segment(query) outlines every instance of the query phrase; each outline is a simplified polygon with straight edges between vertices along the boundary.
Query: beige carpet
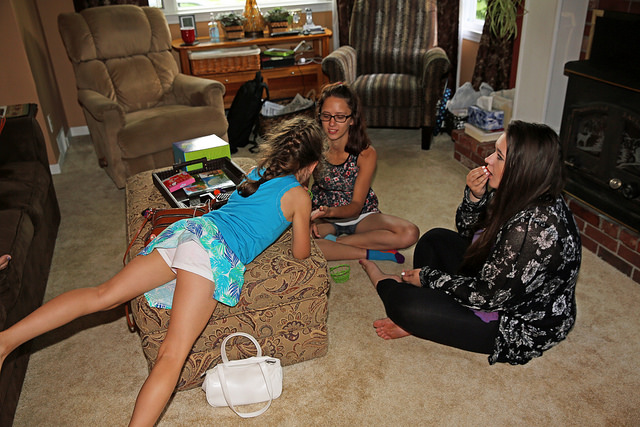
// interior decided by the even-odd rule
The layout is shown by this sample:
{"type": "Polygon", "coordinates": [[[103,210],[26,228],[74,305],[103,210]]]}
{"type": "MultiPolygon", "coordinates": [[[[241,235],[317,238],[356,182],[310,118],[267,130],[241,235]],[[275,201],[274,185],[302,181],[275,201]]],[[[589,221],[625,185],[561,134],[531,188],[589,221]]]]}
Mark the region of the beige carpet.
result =
{"type": "MultiPolygon", "coordinates": [[[[343,284],[333,284],[330,295],[329,326],[330,348],[326,357],[284,368],[284,393],[263,416],[245,422],[227,408],[210,408],[201,389],[176,394],[158,425],[164,426],[255,425],[282,426],[319,425],[379,425],[384,426],[417,425],[556,425],[640,425],[640,340],[637,333],[640,329],[640,286],[586,250],[577,290],[579,320],[566,341],[525,366],[489,365],[486,356],[468,353],[411,337],[387,342],[378,338],[371,325],[374,320],[384,316],[383,307],[363,271],[351,261],[351,279],[343,284]]],[[[148,373],[137,335],[128,332],[122,309],[83,318],[36,340],[15,420],[15,426],[126,426],[137,392],[148,373]]],[[[117,190],[106,174],[99,169],[89,139],[75,137],[61,175],[54,177],[62,212],[62,221],[45,300],[66,290],[97,283],[118,272],[125,247],[124,192],[117,190]]],[[[462,193],[466,170],[452,158],[452,144],[446,135],[438,137],[431,151],[420,151],[420,131],[375,129],[369,131],[380,156],[375,185],[383,211],[412,219],[423,232],[435,226],[453,227],[453,216],[462,193]]],[[[402,266],[383,261],[382,269],[398,273],[402,266]]],[[[412,249],[404,251],[411,266],[412,249]]],[[[250,155],[244,149],[237,156],[250,155]]]]}

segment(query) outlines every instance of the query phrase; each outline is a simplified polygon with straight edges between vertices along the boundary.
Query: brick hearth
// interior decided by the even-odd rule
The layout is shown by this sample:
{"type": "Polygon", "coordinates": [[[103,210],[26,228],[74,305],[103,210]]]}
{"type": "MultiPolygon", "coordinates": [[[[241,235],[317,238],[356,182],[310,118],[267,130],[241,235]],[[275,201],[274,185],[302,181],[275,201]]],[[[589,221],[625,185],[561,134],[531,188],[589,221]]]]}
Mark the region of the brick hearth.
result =
{"type": "MultiPolygon", "coordinates": [[[[594,253],[600,258],[640,284],[640,234],[624,226],[582,201],[566,193],[565,198],[576,219],[581,234],[583,247],[594,253]]],[[[493,152],[495,142],[480,142],[465,134],[463,130],[454,130],[451,135],[454,142],[454,158],[470,169],[485,164],[483,159],[493,152]]]]}

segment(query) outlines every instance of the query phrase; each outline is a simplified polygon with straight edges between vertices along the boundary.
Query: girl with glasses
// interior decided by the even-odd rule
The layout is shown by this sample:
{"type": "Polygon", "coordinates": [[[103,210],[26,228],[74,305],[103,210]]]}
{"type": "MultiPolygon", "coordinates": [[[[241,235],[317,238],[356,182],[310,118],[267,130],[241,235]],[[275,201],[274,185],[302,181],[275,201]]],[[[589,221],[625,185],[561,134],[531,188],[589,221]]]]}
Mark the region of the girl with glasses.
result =
{"type": "Polygon", "coordinates": [[[328,138],[329,146],[320,168],[313,173],[314,181],[311,189],[313,197],[312,228],[319,247],[328,260],[366,259],[377,260],[386,260],[403,263],[405,257],[397,251],[415,244],[419,236],[419,228],[408,220],[381,213],[378,206],[378,200],[371,186],[377,162],[377,155],[368,138],[357,95],[350,86],[335,82],[324,87],[319,100],[319,121],[328,138]]]}

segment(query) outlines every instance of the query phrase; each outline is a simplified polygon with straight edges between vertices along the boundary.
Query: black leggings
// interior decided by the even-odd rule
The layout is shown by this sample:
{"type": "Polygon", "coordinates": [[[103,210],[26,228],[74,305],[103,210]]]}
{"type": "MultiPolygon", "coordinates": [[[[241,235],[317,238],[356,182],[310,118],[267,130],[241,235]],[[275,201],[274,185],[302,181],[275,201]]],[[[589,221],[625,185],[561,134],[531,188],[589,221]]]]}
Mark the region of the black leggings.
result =
{"type": "MultiPolygon", "coordinates": [[[[384,279],[377,284],[377,291],[384,304],[387,315],[395,324],[415,336],[442,344],[473,352],[488,354],[492,354],[498,330],[498,321],[485,323],[469,309],[461,305],[450,296],[441,291],[428,288],[419,288],[403,282],[400,283],[392,279],[384,279]]],[[[451,274],[457,272],[461,264],[464,253],[469,243],[453,231],[439,228],[435,228],[424,234],[417,243],[414,253],[414,268],[420,268],[427,265],[451,274]]]]}

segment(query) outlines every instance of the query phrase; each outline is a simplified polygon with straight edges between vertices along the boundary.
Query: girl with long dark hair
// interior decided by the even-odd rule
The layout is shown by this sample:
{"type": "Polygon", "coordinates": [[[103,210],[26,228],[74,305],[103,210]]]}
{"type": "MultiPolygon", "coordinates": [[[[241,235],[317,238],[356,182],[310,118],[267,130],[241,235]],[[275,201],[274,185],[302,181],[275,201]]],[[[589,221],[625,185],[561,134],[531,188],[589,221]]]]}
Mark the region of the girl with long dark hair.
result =
{"type": "Polygon", "coordinates": [[[412,335],[469,351],[488,354],[490,363],[502,362],[524,364],[564,339],[573,326],[576,318],[575,288],[581,261],[581,240],[574,219],[561,194],[564,183],[562,156],[557,134],[546,125],[513,121],[496,143],[496,151],[485,159],[487,165],[471,170],[467,176],[463,200],[456,212],[457,232],[435,228],[422,236],[415,248],[414,270],[404,271],[401,276],[385,275],[373,262],[360,260],[383,301],[388,317],[373,323],[380,338],[391,339],[412,335]]]}

